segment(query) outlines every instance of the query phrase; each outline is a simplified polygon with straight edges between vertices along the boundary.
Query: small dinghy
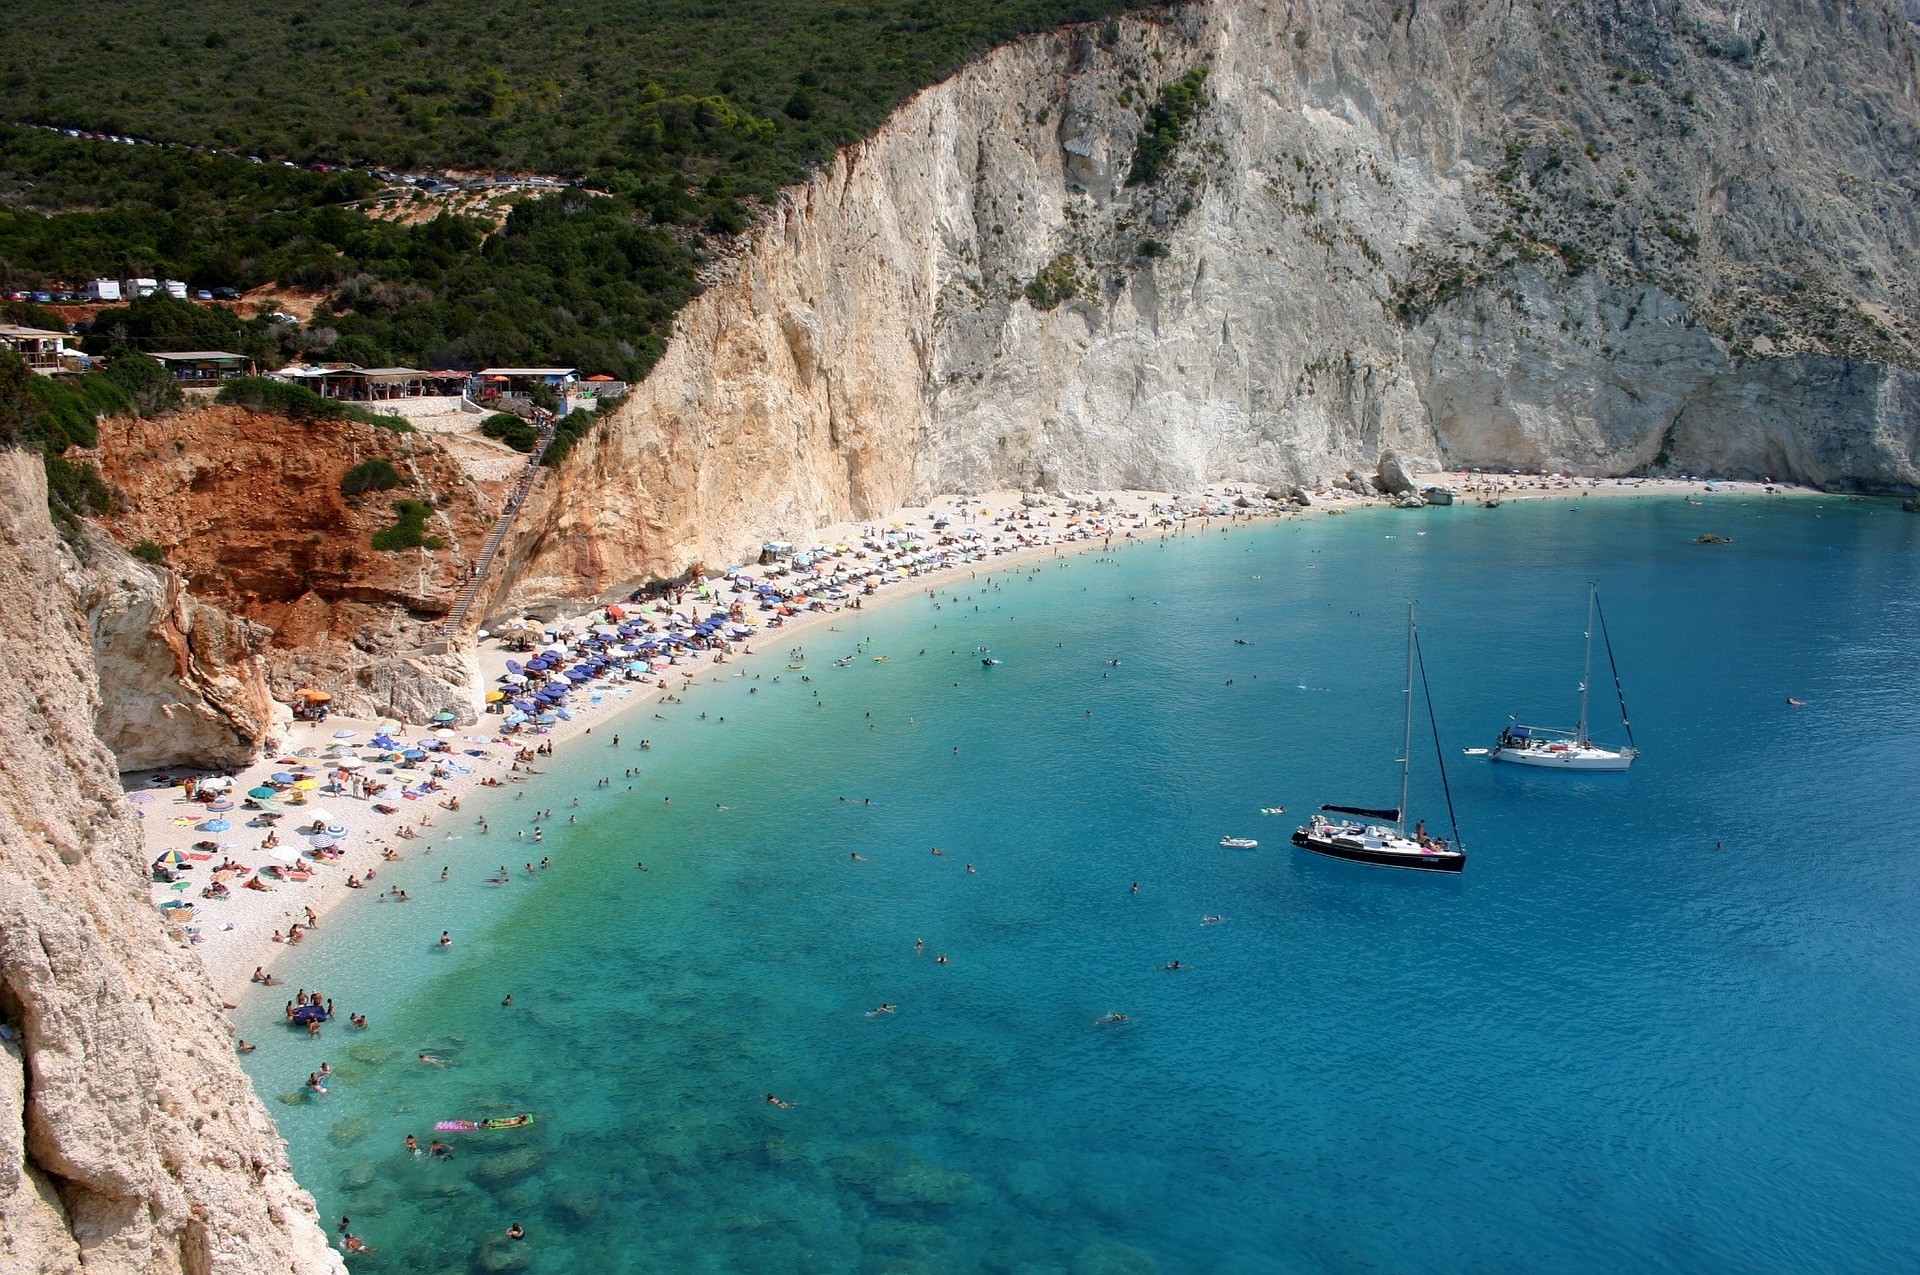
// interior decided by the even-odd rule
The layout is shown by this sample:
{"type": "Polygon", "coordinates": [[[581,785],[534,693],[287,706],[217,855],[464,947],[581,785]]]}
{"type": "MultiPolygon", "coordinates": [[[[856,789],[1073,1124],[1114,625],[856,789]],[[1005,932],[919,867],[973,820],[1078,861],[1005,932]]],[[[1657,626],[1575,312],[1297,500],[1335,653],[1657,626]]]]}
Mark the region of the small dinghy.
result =
{"type": "Polygon", "coordinates": [[[1225,848],[1248,849],[1257,848],[1259,842],[1254,839],[1230,836],[1222,838],[1219,844],[1225,848]]]}
{"type": "Polygon", "coordinates": [[[1280,815],[1286,813],[1286,808],[1282,806],[1261,808],[1262,815],[1280,815]]]}

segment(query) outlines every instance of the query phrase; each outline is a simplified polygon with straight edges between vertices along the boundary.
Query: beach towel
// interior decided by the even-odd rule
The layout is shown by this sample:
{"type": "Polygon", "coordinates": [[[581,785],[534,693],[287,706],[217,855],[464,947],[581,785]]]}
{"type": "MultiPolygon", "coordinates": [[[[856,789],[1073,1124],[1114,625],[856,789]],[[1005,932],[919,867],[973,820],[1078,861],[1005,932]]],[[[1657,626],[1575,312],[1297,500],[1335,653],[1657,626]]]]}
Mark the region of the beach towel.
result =
{"type": "Polygon", "coordinates": [[[171,822],[176,826],[191,826],[198,822],[198,819],[191,817],[174,817],[171,822]]]}
{"type": "Polygon", "coordinates": [[[190,852],[187,853],[186,857],[192,860],[201,861],[208,861],[213,857],[211,854],[202,852],[190,852]]]}

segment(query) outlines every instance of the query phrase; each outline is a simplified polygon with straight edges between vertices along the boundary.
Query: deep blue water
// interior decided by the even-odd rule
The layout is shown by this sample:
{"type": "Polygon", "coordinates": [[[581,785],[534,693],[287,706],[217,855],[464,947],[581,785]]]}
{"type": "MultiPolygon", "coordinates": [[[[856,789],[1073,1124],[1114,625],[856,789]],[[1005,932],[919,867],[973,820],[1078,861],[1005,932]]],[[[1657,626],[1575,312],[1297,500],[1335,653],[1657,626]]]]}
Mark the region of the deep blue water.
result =
{"type": "MultiPolygon", "coordinates": [[[[1879,502],[1661,499],[1374,513],[1197,535],[971,578],[805,635],[809,681],[768,659],[654,718],[649,707],[568,746],[524,799],[496,801],[492,835],[467,834],[386,873],[415,903],[356,900],[281,970],[373,1019],[370,1031],[310,1042],[276,1025],[278,990],[242,1010],[254,1073],[322,1210],[382,1250],[366,1269],[751,1272],[1883,1271],[1920,1269],[1920,859],[1910,835],[1920,794],[1920,520],[1879,502]],[[1347,866],[1292,850],[1286,834],[1317,801],[1391,804],[1396,792],[1404,604],[1416,599],[1469,862],[1460,880],[1347,866]],[[1572,722],[1587,579],[1599,580],[1643,758],[1627,776],[1547,775],[1461,757],[1507,721],[1572,722]],[[452,1163],[408,1158],[400,1142],[436,1120],[536,1111],[533,1129],[456,1136],[452,1163]],[[301,1101],[297,1086],[324,1056],[337,1069],[329,1097],[301,1101]],[[539,805],[558,813],[540,847],[514,837],[539,805]],[[1219,849],[1222,834],[1258,836],[1257,852],[1219,849]],[[511,887],[481,884],[498,863],[515,867],[511,887]],[[870,635],[859,663],[830,664],[870,635]]],[[[1416,740],[1413,808],[1445,826],[1431,750],[1416,740]]]]}

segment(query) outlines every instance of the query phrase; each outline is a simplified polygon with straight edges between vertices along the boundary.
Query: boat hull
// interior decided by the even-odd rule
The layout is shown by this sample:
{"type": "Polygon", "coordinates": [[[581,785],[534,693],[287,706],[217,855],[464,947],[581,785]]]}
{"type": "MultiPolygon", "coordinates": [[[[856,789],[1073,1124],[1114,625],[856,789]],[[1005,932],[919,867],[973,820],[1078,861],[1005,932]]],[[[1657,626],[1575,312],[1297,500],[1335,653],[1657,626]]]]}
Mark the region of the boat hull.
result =
{"type": "Polygon", "coordinates": [[[1592,772],[1621,772],[1629,769],[1635,756],[1632,752],[1616,753],[1604,750],[1568,750],[1557,752],[1547,749],[1514,749],[1497,747],[1488,755],[1491,761],[1553,769],[1592,772]]]}
{"type": "Polygon", "coordinates": [[[1329,857],[1372,866],[1419,871],[1459,873],[1464,869],[1465,853],[1451,850],[1417,854],[1375,848],[1343,838],[1315,836],[1306,829],[1298,829],[1292,838],[1293,845],[1329,857]]]}

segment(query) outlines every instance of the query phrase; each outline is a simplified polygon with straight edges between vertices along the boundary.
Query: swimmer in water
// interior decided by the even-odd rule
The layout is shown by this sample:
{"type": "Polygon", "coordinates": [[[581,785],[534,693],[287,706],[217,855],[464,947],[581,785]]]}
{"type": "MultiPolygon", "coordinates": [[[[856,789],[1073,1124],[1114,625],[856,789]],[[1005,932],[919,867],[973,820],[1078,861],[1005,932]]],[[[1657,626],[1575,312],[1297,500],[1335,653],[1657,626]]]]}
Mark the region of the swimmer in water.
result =
{"type": "Polygon", "coordinates": [[[418,1055],[418,1059],[421,1063],[438,1067],[443,1067],[447,1065],[445,1060],[423,1052],[418,1055]]]}
{"type": "Polygon", "coordinates": [[[416,1136],[409,1133],[405,1138],[405,1146],[410,1154],[417,1156],[423,1153],[416,1136]]]}
{"type": "Polygon", "coordinates": [[[442,947],[450,947],[453,942],[448,931],[443,931],[438,941],[438,945],[442,947]]]}
{"type": "Polygon", "coordinates": [[[1180,971],[1189,968],[1182,965],[1182,963],[1176,959],[1163,966],[1163,970],[1168,971],[1180,971]]]}
{"type": "Polygon", "coordinates": [[[889,1003],[883,1002],[880,1006],[867,1012],[867,1016],[871,1017],[882,1015],[890,1015],[894,1013],[896,1008],[889,1003]]]}
{"type": "Polygon", "coordinates": [[[781,1109],[790,1109],[794,1105],[781,1099],[773,1093],[770,1092],[765,1095],[765,1101],[769,1104],[781,1109]]]}
{"type": "Polygon", "coordinates": [[[868,861],[865,857],[860,855],[856,852],[851,852],[850,856],[851,860],[863,862],[868,861]]]}
{"type": "Polygon", "coordinates": [[[924,941],[920,939],[916,939],[914,946],[916,953],[920,952],[924,950],[924,941]]]}
{"type": "Polygon", "coordinates": [[[1126,1015],[1115,1012],[1111,1012],[1095,1021],[1094,1025],[1103,1025],[1124,1023],[1129,1020],[1126,1015]]]}
{"type": "Polygon", "coordinates": [[[1225,920],[1224,916],[1220,915],[1209,915],[1202,918],[1201,924],[1205,926],[1217,924],[1225,920]]]}

